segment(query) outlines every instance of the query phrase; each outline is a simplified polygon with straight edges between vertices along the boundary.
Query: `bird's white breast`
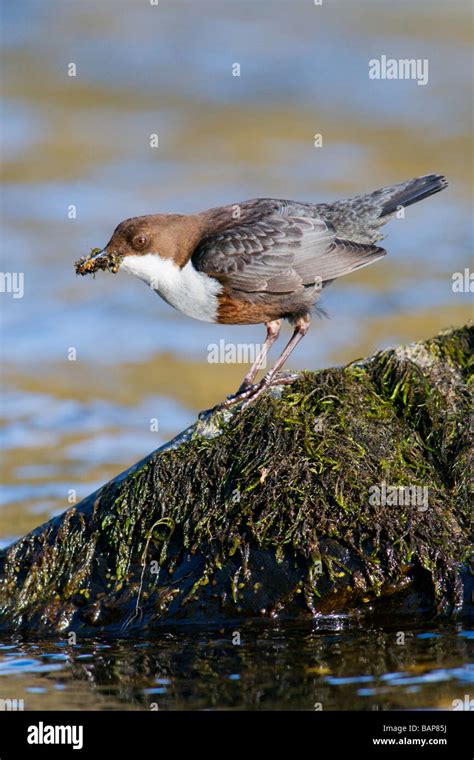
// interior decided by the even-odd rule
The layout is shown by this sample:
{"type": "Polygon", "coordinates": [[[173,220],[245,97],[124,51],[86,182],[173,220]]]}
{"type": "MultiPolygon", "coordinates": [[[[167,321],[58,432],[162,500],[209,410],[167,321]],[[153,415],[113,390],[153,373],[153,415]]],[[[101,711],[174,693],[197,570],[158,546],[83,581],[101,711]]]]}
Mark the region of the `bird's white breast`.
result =
{"type": "Polygon", "coordinates": [[[182,268],[169,258],[163,258],[157,254],[124,256],[120,268],[142,280],[158,293],[166,302],[189,317],[205,321],[215,322],[217,318],[218,302],[217,296],[222,290],[222,286],[213,278],[196,270],[190,261],[182,268]]]}

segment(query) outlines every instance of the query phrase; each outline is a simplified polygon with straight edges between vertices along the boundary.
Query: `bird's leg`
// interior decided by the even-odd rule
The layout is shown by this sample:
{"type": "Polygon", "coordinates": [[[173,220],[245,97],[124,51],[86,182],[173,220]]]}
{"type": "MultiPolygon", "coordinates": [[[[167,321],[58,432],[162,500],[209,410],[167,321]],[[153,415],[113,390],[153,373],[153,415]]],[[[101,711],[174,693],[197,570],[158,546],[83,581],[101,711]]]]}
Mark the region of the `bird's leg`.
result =
{"type": "Polygon", "coordinates": [[[258,371],[264,363],[266,359],[269,350],[273,344],[278,339],[281,328],[281,320],[275,320],[266,323],[267,333],[266,339],[255,360],[247,373],[236,394],[237,395],[248,389],[252,384],[258,371]]]}
{"type": "Polygon", "coordinates": [[[225,409],[243,400],[259,386],[252,385],[254,378],[264,362],[270,348],[277,339],[280,333],[281,327],[281,320],[275,320],[270,322],[266,323],[267,331],[267,336],[265,341],[254,362],[245,377],[237,392],[227,397],[227,399],[216,407],[216,409],[225,409]]]}
{"type": "MultiPolygon", "coordinates": [[[[243,409],[261,395],[272,383],[277,384],[291,384],[297,377],[276,378],[275,376],[278,371],[283,365],[295,347],[306,333],[310,323],[309,314],[295,321],[295,329],[293,335],[272,369],[271,369],[257,385],[250,385],[243,390],[228,398],[215,409],[221,410],[227,408],[244,400],[243,409]]],[[[272,342],[277,339],[275,337],[272,342]]]]}
{"type": "MultiPolygon", "coordinates": [[[[273,367],[264,377],[254,390],[251,390],[243,404],[242,410],[255,400],[269,387],[275,379],[275,375],[284,364],[296,346],[304,336],[308,330],[310,325],[310,321],[309,314],[297,319],[295,323],[295,330],[290,340],[273,367]]],[[[288,384],[290,379],[287,379],[287,383],[283,382],[282,384],[288,384]]]]}

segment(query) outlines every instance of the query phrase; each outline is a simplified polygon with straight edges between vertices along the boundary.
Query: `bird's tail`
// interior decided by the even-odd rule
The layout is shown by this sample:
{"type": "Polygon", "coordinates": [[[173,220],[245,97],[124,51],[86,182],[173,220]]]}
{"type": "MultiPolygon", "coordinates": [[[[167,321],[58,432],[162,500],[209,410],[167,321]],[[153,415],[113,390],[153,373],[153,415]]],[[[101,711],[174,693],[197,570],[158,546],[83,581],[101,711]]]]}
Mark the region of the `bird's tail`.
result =
{"type": "Polygon", "coordinates": [[[411,205],[444,189],[448,184],[443,175],[431,174],[406,181],[398,184],[387,186],[367,194],[355,196],[347,200],[322,205],[317,207],[323,217],[333,224],[339,238],[359,243],[374,243],[383,238],[380,228],[394,216],[399,209],[411,205]]]}
{"type": "Polygon", "coordinates": [[[375,195],[380,194],[380,198],[382,205],[380,213],[380,217],[386,216],[395,212],[401,207],[406,207],[426,198],[444,189],[448,183],[444,176],[435,174],[420,177],[376,191],[375,195]]]}

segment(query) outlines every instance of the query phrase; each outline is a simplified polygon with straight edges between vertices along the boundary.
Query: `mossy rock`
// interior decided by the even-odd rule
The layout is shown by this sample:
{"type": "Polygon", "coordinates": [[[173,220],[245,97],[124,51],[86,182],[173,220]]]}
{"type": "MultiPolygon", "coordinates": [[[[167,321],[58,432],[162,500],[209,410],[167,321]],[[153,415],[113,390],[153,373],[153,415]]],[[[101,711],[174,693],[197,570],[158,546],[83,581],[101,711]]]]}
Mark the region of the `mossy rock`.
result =
{"type": "Polygon", "coordinates": [[[84,635],[101,633],[124,635],[180,623],[220,624],[244,618],[297,618],[329,614],[370,615],[456,615],[469,613],[470,503],[472,454],[469,423],[472,402],[469,390],[473,327],[446,331],[430,340],[385,351],[342,368],[303,373],[291,387],[270,391],[246,410],[204,415],[188,430],[72,508],[38,528],[0,553],[0,630],[51,633],[75,631],[84,635]]]}

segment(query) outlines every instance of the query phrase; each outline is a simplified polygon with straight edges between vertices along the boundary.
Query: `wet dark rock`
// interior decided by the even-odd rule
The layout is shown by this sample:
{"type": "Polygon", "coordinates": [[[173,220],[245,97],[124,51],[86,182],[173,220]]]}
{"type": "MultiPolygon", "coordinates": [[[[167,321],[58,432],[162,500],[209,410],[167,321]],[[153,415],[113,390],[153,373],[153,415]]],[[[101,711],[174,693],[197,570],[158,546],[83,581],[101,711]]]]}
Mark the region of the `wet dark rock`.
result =
{"type": "Polygon", "coordinates": [[[182,434],[60,516],[39,527],[0,553],[0,631],[41,633],[75,631],[84,635],[101,633],[125,635],[179,623],[219,623],[246,618],[300,618],[337,613],[375,618],[398,615],[471,615],[472,574],[469,567],[471,467],[469,368],[472,364],[473,327],[444,332],[430,340],[385,351],[342,368],[303,373],[293,386],[272,391],[242,413],[235,411],[205,415],[182,434]]]}

